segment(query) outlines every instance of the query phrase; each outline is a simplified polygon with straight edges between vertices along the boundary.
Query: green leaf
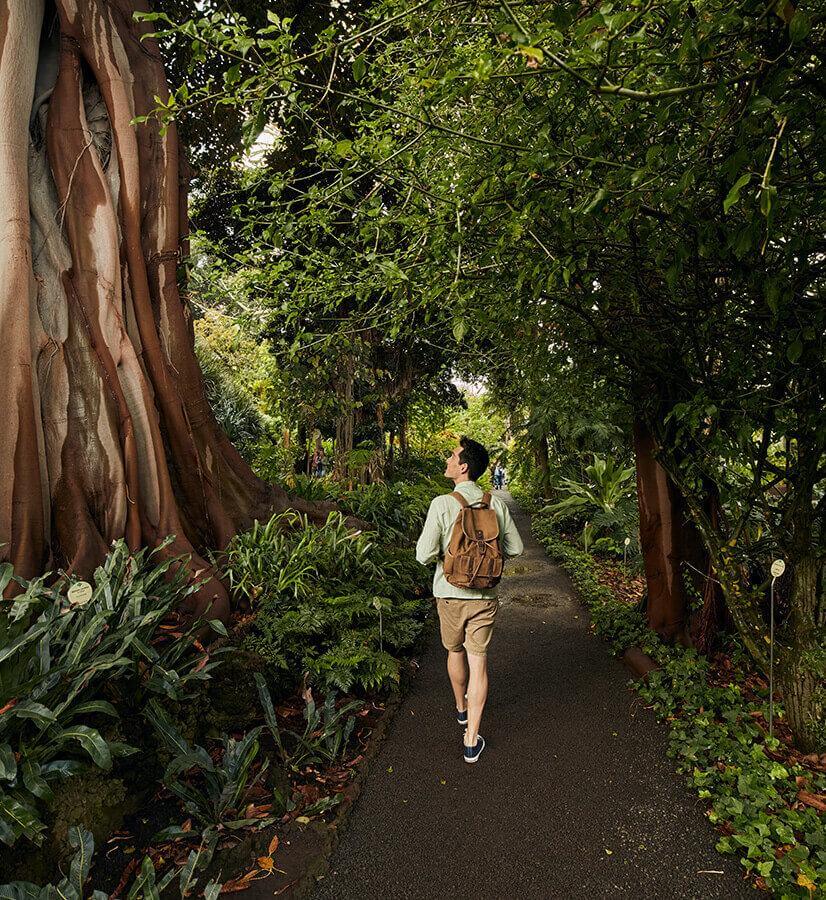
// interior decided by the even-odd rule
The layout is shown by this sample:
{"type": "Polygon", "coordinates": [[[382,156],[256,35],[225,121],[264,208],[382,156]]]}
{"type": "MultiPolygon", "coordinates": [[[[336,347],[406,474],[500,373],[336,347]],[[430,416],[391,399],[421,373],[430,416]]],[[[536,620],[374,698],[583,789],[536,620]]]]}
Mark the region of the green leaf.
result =
{"type": "Polygon", "coordinates": [[[56,721],[56,717],[54,713],[42,704],[32,701],[25,701],[16,705],[11,711],[14,717],[32,719],[44,725],[50,724],[56,721]]]}
{"type": "Polygon", "coordinates": [[[156,885],[156,875],[153,863],[150,857],[146,856],[143,860],[140,871],[131,888],[127,896],[129,900],[160,900],[160,896],[156,885]]]}
{"type": "Polygon", "coordinates": [[[801,340],[798,338],[793,341],[787,348],[786,353],[788,359],[792,364],[797,363],[801,356],[803,348],[801,340]]]}
{"type": "Polygon", "coordinates": [[[208,622],[210,628],[217,633],[225,637],[228,636],[228,632],[225,626],[221,621],[217,619],[213,619],[208,622]]]}
{"type": "Polygon", "coordinates": [[[13,575],[13,565],[7,562],[0,565],[0,597],[2,597],[3,593],[8,585],[13,575]]]}
{"type": "Polygon", "coordinates": [[[458,343],[462,343],[467,331],[467,326],[465,321],[463,318],[459,318],[454,321],[452,332],[455,339],[458,343]]]}
{"type": "Polygon", "coordinates": [[[52,790],[42,776],[40,765],[32,759],[28,752],[23,752],[21,759],[22,780],[24,785],[29,792],[40,799],[51,802],[54,797],[52,790]]]}
{"type": "Polygon", "coordinates": [[[15,756],[9,743],[0,745],[0,779],[10,781],[15,779],[17,772],[17,765],[15,756]]]}
{"type": "Polygon", "coordinates": [[[520,47],[519,52],[538,64],[542,64],[544,60],[544,54],[541,48],[530,46],[520,47]]]}
{"type": "Polygon", "coordinates": [[[727,214],[730,208],[739,201],[741,189],[747,185],[751,179],[751,173],[746,173],[737,180],[731,188],[723,202],[723,212],[727,214]]]}
{"type": "Polygon", "coordinates": [[[99,700],[91,700],[79,704],[70,710],[70,718],[74,718],[78,716],[93,713],[105,714],[114,718],[119,718],[119,714],[113,705],[107,701],[99,700]]]}
{"type": "Polygon", "coordinates": [[[145,715],[160,734],[167,746],[172,747],[177,754],[185,754],[191,752],[191,748],[187,742],[174,726],[156,699],[152,699],[146,709],[145,715]]]}
{"type": "Polygon", "coordinates": [[[610,193],[604,188],[600,188],[594,195],[584,211],[585,214],[589,214],[596,211],[600,211],[603,207],[610,193]]]}
{"type": "Polygon", "coordinates": [[[71,863],[69,877],[72,885],[76,890],[79,897],[83,897],[83,889],[91,868],[92,858],[94,851],[94,841],[92,833],[88,830],[79,826],[74,825],[69,828],[68,835],[71,848],[76,851],[71,863]]]}
{"type": "Polygon", "coordinates": [[[363,56],[357,56],[353,63],[353,76],[356,83],[361,82],[366,72],[366,62],[363,56]]]}
{"type": "Polygon", "coordinates": [[[43,896],[43,889],[36,885],[25,882],[14,882],[0,886],[0,900],[42,900],[43,896]]]}
{"type": "MultiPolygon", "coordinates": [[[[46,826],[38,817],[33,807],[26,804],[9,795],[0,794],[0,819],[5,820],[14,839],[23,834],[39,847],[43,841],[43,832],[46,826]]],[[[10,845],[14,840],[8,841],[8,831],[0,831],[0,839],[10,845]]]]}
{"type": "Polygon", "coordinates": [[[350,157],[352,154],[352,140],[345,139],[337,142],[335,146],[335,152],[337,156],[344,158],[350,157]]]}
{"type": "Polygon", "coordinates": [[[65,729],[59,737],[60,744],[76,740],[100,768],[108,772],[112,766],[112,758],[108,745],[96,729],[82,725],[72,725],[65,729]]]}
{"type": "Polygon", "coordinates": [[[806,12],[798,8],[795,12],[789,24],[789,37],[793,43],[798,43],[804,40],[808,35],[811,29],[811,21],[806,12]]]}

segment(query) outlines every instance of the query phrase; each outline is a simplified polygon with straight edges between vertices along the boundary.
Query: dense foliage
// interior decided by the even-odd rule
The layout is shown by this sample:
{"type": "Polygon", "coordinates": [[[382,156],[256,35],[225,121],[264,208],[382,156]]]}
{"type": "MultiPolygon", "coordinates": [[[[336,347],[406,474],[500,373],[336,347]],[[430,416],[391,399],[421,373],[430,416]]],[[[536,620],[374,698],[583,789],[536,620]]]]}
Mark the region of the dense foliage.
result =
{"type": "Polygon", "coordinates": [[[399,678],[399,654],[412,645],[420,631],[425,610],[423,571],[416,563],[409,548],[392,548],[388,543],[409,533],[411,523],[421,520],[432,495],[424,493],[422,487],[370,485],[344,495],[344,506],[377,526],[377,534],[355,534],[345,525],[342,513],[332,513],[325,527],[311,530],[297,514],[285,513],[234,538],[219,560],[237,597],[251,597],[255,619],[243,645],[257,653],[290,684],[302,674],[325,689],[378,689],[399,678]]]}
{"type": "Polygon", "coordinates": [[[43,811],[54,800],[54,782],[71,778],[92,767],[110,773],[115,759],[137,753],[139,749],[111,736],[113,720],[140,712],[152,696],[179,699],[207,677],[218,661],[204,659],[190,650],[196,629],[169,628],[161,623],[185,596],[196,589],[173,559],[158,560],[162,550],[131,555],[123,542],[117,543],[96,573],[94,589],[86,603],[73,602],[66,582],[52,586],[48,575],[29,582],[15,578],[8,563],[2,568],[4,585],[14,577],[22,591],[0,615],[0,802],[0,840],[11,846],[22,836],[41,845],[46,827],[43,811]],[[164,628],[175,634],[164,637],[164,628]]]}
{"type": "Polygon", "coordinates": [[[289,19],[272,14],[263,29],[242,19],[205,16],[183,27],[167,21],[167,36],[183,32],[211,53],[237,60],[232,76],[177,95],[161,115],[178,115],[215,95],[290,134],[307,136],[304,163],[266,174],[267,196],[247,194],[238,207],[252,245],[267,248],[279,322],[327,316],[337,335],[369,334],[415,359],[420,346],[446,348],[458,366],[486,377],[510,410],[519,410],[545,493],[550,492],[547,449],[559,420],[571,419],[569,398],[603,408],[603,438],[616,423],[627,447],[632,419],[654,434],[659,459],[688,505],[744,643],[759,665],[766,665],[763,584],[771,558],[782,556],[792,569],[791,609],[778,628],[778,656],[790,714],[800,744],[813,747],[823,708],[825,602],[823,594],[826,434],[824,426],[823,177],[816,161],[824,155],[823,44],[826,19],[811,5],[704,2],[486,5],[390,0],[330,21],[308,52],[289,19]]]}

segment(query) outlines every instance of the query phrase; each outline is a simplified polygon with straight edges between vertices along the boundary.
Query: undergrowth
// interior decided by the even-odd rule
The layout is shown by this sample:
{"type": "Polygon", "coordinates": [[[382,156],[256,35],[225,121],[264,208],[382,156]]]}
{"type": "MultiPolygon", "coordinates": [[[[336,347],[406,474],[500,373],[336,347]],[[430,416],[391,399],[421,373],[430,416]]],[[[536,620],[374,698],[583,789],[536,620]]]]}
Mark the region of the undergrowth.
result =
{"type": "Polygon", "coordinates": [[[324,689],[379,689],[399,680],[401,652],[412,646],[421,630],[427,606],[423,601],[425,572],[417,566],[410,549],[379,545],[370,535],[351,532],[340,513],[332,513],[323,527],[314,528],[294,512],[286,512],[235,537],[218,561],[238,598],[252,598],[255,619],[243,646],[261,655],[287,681],[303,674],[324,689]]]}
{"type": "MultiPolygon", "coordinates": [[[[549,554],[565,568],[590,612],[594,630],[610,642],[616,654],[636,644],[661,666],[634,687],[669,728],[669,754],[692,788],[708,804],[707,817],[724,833],[716,845],[719,852],[737,854],[743,867],[778,898],[826,897],[826,825],[823,814],[798,800],[801,790],[814,795],[826,793],[826,776],[782,755],[778,738],[768,736],[755,720],[768,716],[768,697],[748,698],[745,681],[753,674],[747,655],[734,639],[728,650],[730,663],[723,680],[715,673],[709,660],[695,651],[665,644],[647,627],[643,615],[635,606],[620,601],[597,579],[593,557],[558,539],[547,517],[538,516],[533,519],[533,532],[549,554]]],[[[782,720],[782,706],[776,706],[776,716],[782,720]]]]}

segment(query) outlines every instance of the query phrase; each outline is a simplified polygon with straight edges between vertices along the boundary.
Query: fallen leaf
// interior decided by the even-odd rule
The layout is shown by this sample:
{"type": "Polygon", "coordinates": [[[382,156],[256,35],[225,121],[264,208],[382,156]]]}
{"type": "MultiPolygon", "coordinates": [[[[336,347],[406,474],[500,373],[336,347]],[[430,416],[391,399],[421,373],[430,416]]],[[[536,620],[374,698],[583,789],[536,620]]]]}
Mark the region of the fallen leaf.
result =
{"type": "Polygon", "coordinates": [[[253,869],[238,878],[225,882],[222,887],[221,893],[229,893],[247,890],[255,877],[259,869],[253,869]]]}
{"type": "Polygon", "coordinates": [[[826,795],[816,795],[806,791],[799,791],[797,795],[798,800],[809,806],[813,807],[821,811],[826,812],[826,795]]]}
{"type": "Polygon", "coordinates": [[[268,853],[271,857],[275,853],[279,845],[279,838],[276,834],[271,840],[268,849],[268,853]]]}
{"type": "Polygon", "coordinates": [[[274,859],[270,856],[263,856],[258,858],[257,858],[256,862],[260,869],[267,871],[272,871],[274,867],[274,859]]]}

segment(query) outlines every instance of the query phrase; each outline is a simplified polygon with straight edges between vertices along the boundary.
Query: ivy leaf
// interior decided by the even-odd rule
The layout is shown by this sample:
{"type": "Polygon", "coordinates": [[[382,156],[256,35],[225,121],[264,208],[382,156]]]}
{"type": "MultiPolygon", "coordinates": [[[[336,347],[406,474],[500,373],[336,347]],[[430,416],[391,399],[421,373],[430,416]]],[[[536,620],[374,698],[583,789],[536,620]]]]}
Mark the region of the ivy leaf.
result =
{"type": "Polygon", "coordinates": [[[789,37],[793,43],[798,43],[804,40],[811,30],[811,21],[808,16],[804,11],[797,9],[789,24],[789,37]]]}

